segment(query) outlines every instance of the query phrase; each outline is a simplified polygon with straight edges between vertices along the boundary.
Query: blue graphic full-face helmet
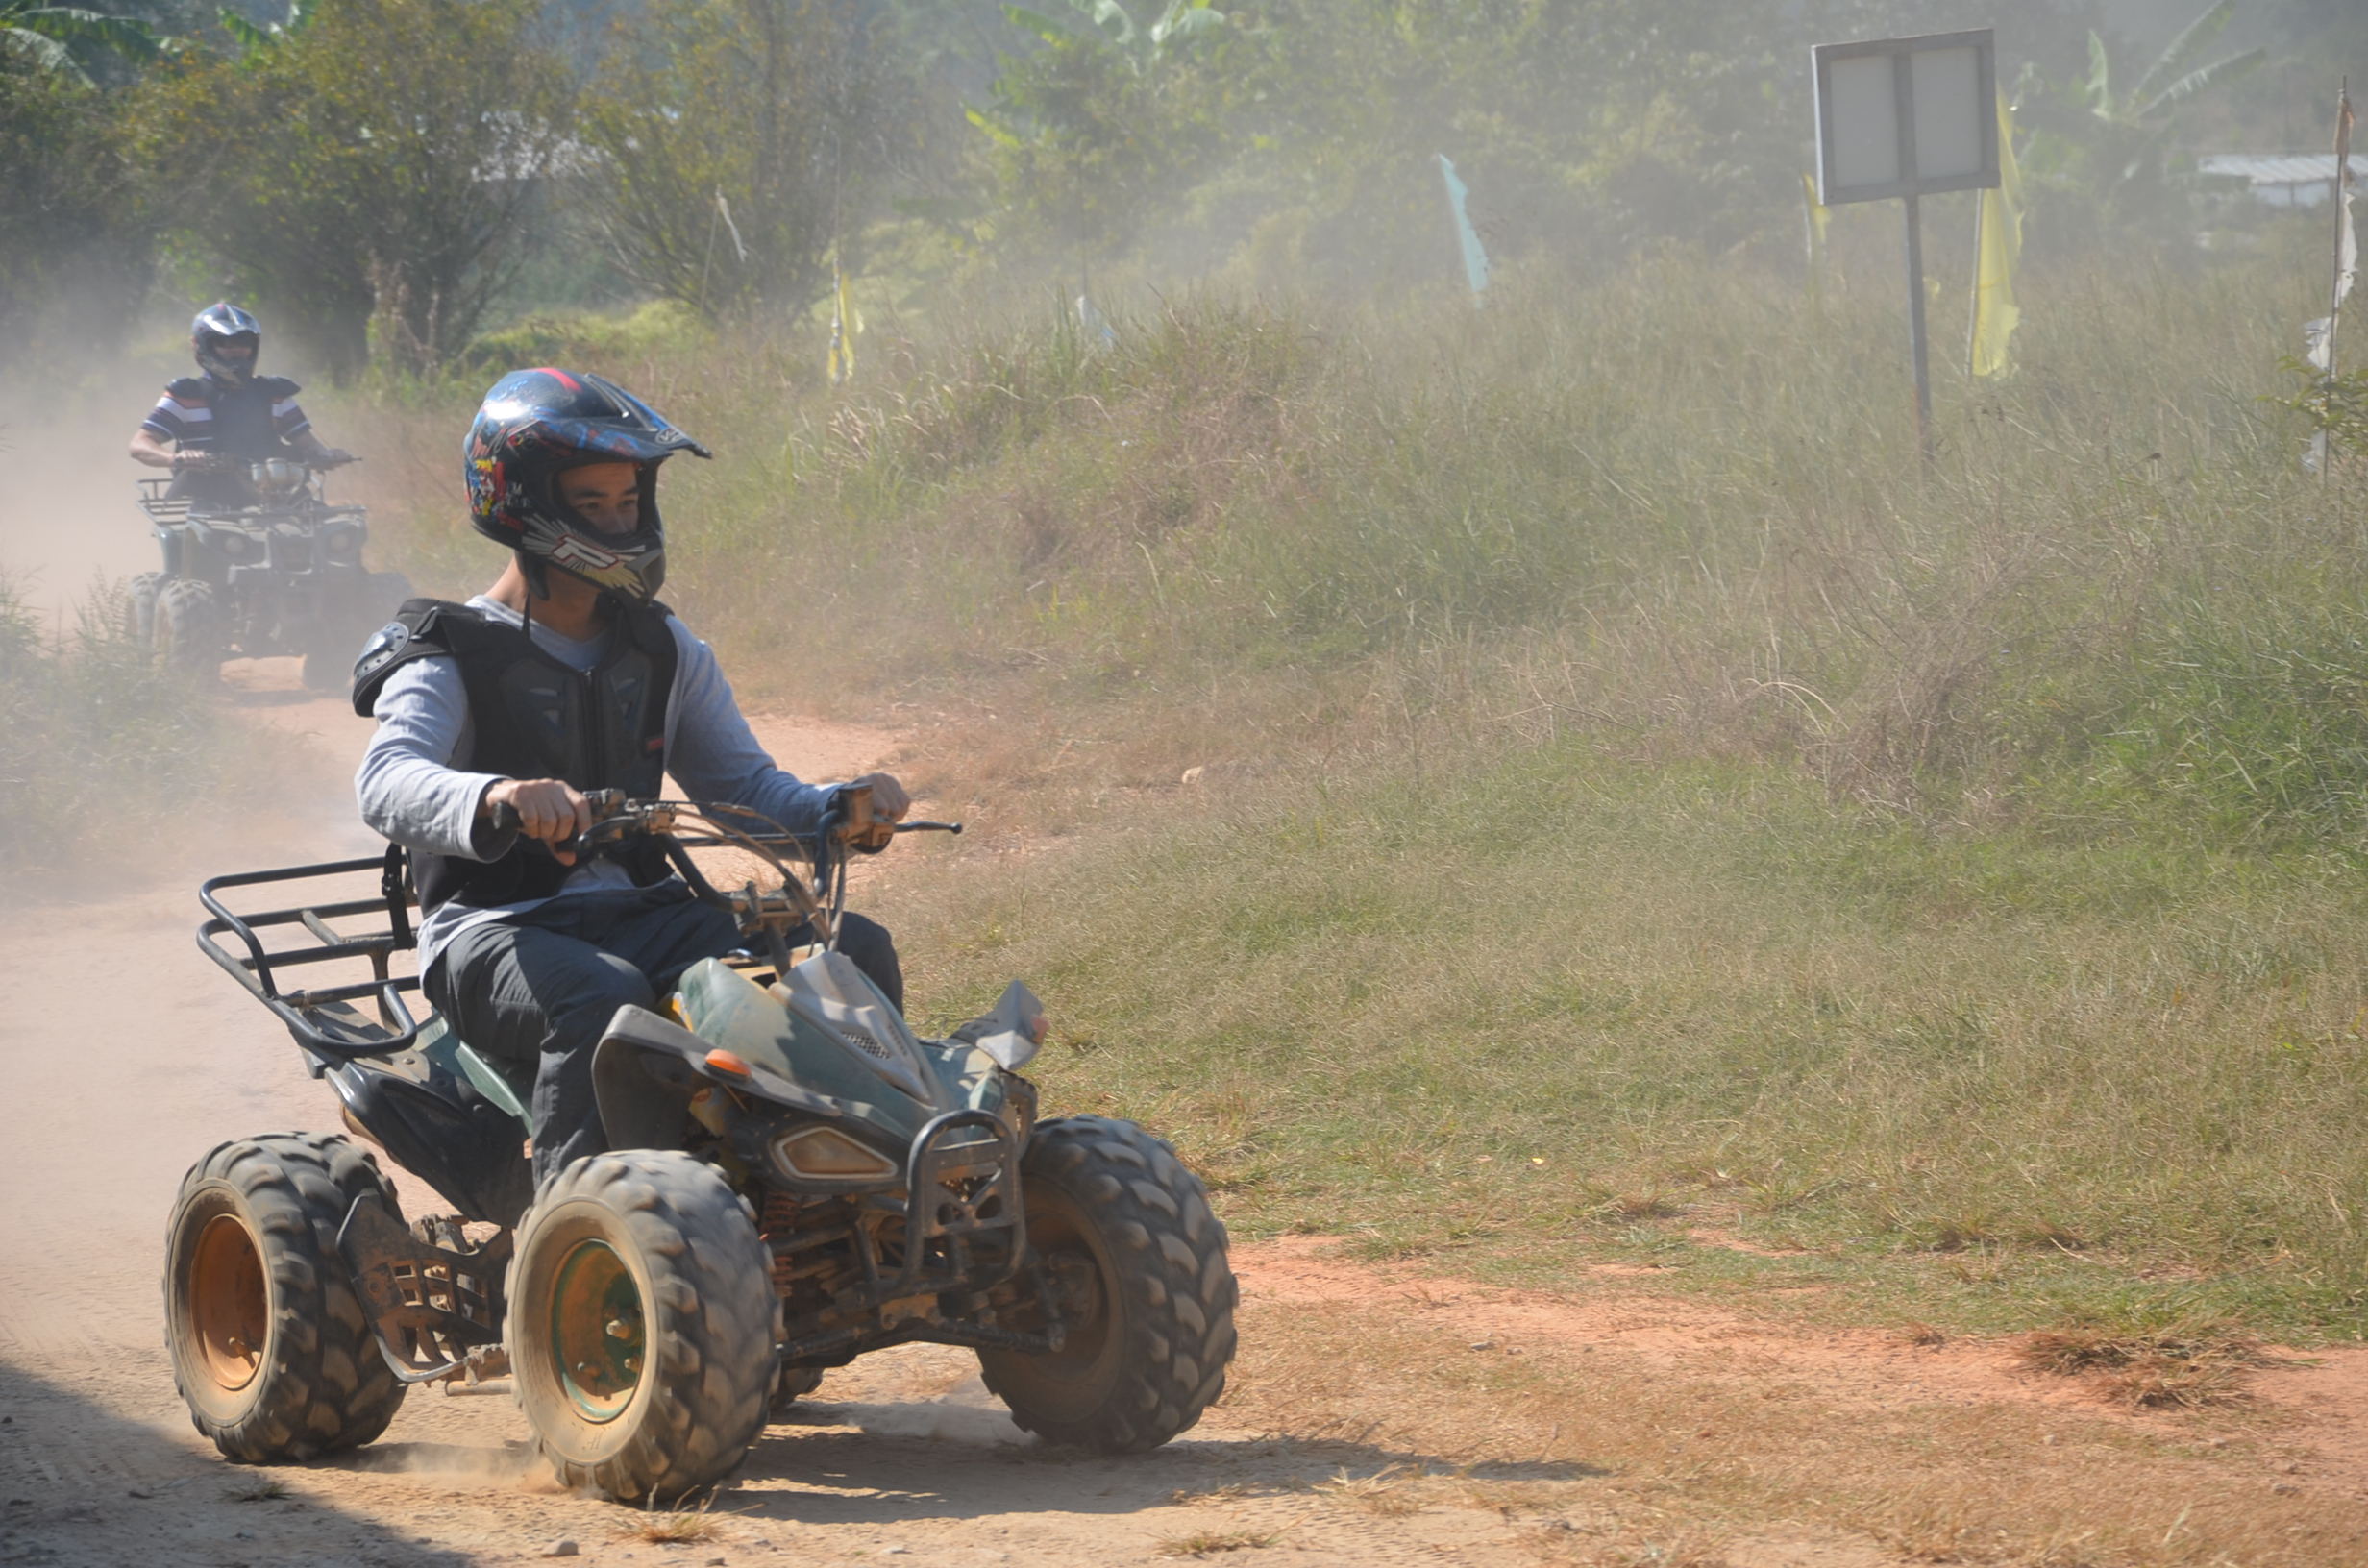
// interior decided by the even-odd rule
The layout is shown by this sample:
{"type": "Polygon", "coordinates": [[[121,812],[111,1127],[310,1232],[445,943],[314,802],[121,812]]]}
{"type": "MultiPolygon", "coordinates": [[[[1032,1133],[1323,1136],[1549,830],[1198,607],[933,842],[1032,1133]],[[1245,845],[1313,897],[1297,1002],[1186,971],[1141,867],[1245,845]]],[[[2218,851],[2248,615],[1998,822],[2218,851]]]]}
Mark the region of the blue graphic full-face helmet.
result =
{"type": "Polygon", "coordinates": [[[191,324],[191,344],[197,363],[208,375],[228,387],[241,386],[252,375],[259,357],[260,325],[251,313],[225,301],[209,306],[197,314],[191,324]],[[227,357],[222,351],[228,346],[243,342],[249,353],[237,358],[227,357]]]}
{"type": "Polygon", "coordinates": [[[628,391],[600,376],[548,368],[514,371],[496,383],[483,400],[464,444],[464,470],[474,527],[481,534],[520,553],[533,576],[553,566],[630,600],[645,601],[655,596],[665,577],[664,531],[656,497],[657,468],[678,451],[708,458],[710,453],[628,391]],[[635,464],[639,478],[639,522],[629,533],[607,535],[590,527],[563,503],[556,480],[563,472],[585,464],[622,461],[635,464]]]}

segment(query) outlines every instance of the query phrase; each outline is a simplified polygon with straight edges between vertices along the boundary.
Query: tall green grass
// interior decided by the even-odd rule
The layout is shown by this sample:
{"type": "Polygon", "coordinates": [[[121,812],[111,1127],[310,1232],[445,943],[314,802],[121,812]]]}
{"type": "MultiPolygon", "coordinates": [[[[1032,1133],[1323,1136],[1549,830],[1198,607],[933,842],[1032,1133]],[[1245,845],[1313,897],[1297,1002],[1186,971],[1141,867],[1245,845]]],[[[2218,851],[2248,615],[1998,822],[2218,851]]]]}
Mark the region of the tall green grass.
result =
{"type": "MultiPolygon", "coordinates": [[[[2242,1313],[2323,1333],[2368,1328],[2360,842],[2368,763],[2368,498],[2358,470],[2306,477],[2278,362],[2317,280],[2275,254],[2207,272],[2080,271],[2028,280],[2018,377],[1974,387],[1942,352],[1936,463],[1916,461],[1888,277],[1809,299],[1786,280],[1680,260],[1614,279],[1514,278],[1482,312],[1432,304],[1362,311],[1209,296],[1145,308],[1098,348],[1052,314],[910,340],[872,333],[867,380],[836,392],[777,343],[549,341],[644,389],[724,457],[668,470],[678,602],[757,693],[853,714],[906,700],[945,714],[941,794],[1082,832],[1025,860],[900,880],[893,894],[924,995],[965,1001],[1027,971],[1068,1022],[1047,1069],[1056,1099],[1129,1111],[1176,1129],[1247,1224],[1350,1230],[1403,1248],[1470,1247],[1550,1273],[1582,1247],[1678,1248],[1704,1226],[1800,1258],[1721,1266],[1897,1284],[1991,1322],[2084,1308],[2242,1313]]],[[[420,558],[491,575],[440,501],[394,531],[420,558]]],[[[467,398],[402,414],[421,452],[448,453],[467,398]]]]}
{"type": "Polygon", "coordinates": [[[2012,1326],[2071,1307],[2164,1315],[2243,1316],[2356,1336],[2368,1323],[2368,897],[2351,875],[2234,853],[2063,842],[2007,828],[1960,834],[1836,814],[1813,781],[1762,768],[1640,765],[1570,740],[1489,758],[1383,772],[1333,788],[1248,798],[1094,849],[955,876],[923,904],[917,996],[986,997],[1007,973],[1027,975],[1056,1009],[1055,1047],[1042,1067],[1051,1104],[1137,1115],[1171,1132],[1223,1192],[1236,1226],[1347,1233],[1389,1250],[1508,1258],[1534,1276],[1558,1277],[1606,1248],[1703,1267],[1693,1229],[1800,1256],[1755,1262],[1758,1283],[1852,1282],[1916,1314],[2012,1326]]]}
{"type": "MultiPolygon", "coordinates": [[[[2185,821],[2206,836],[2316,843],[2357,805],[2342,693],[2360,666],[2351,610],[2363,584],[2357,478],[2329,487],[2300,472],[2294,417],[2260,401],[2282,387],[2278,353],[2308,301],[2306,268],[2260,261],[2200,276],[2084,274],[2033,282],[2020,377],[1975,389],[1942,372],[1942,459],[1928,473],[1913,461],[1895,315],[1883,289],[1811,301],[1786,282],[1679,263],[1583,286],[1542,273],[1507,285],[1488,312],[1433,306],[1356,313],[1202,297],[1126,319],[1105,352],[1052,315],[914,343],[878,331],[865,341],[875,380],[836,393],[790,348],[653,333],[647,323],[536,326],[530,349],[617,373],[719,449],[720,462],[669,467],[678,601],[804,701],[1021,666],[1068,697],[1206,684],[1245,670],[1359,671],[1377,661],[1461,665],[1451,685],[1562,726],[1616,723],[1706,754],[1805,763],[1839,796],[1943,817],[2003,805],[2077,823],[2185,821]]],[[[414,556],[461,584],[493,565],[444,498],[397,527],[414,556]]],[[[431,477],[448,471],[471,388],[457,383],[403,419],[431,477]]]]}
{"type": "Polygon", "coordinates": [[[0,878],[21,896],[68,868],[113,864],[155,846],[157,839],[218,785],[238,774],[240,757],[254,743],[234,739],[230,723],[210,697],[160,669],[117,629],[122,617],[121,596],[102,590],[86,604],[75,629],[62,635],[49,633],[11,581],[0,576],[0,878]]]}

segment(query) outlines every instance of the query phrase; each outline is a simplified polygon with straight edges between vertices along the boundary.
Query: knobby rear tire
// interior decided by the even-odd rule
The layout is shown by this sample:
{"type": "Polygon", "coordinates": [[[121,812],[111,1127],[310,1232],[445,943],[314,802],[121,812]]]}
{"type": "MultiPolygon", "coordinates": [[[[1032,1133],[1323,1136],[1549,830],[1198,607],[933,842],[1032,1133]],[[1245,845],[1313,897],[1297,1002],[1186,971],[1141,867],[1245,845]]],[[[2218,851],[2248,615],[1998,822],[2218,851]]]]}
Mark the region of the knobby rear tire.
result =
{"type": "Polygon", "coordinates": [[[778,1309],[768,1256],[748,1208],[713,1167],[679,1152],[640,1150],[595,1155],[576,1162],[548,1184],[521,1222],[508,1285],[508,1338],[515,1396],[562,1483],[626,1502],[667,1505],[712,1486],[735,1470],[761,1431],[777,1380],[778,1309]],[[613,1349],[615,1361],[595,1367],[591,1359],[613,1349]],[[576,1286],[587,1278],[595,1288],[582,1298],[576,1286]]]}
{"type": "Polygon", "coordinates": [[[1108,1454],[1146,1452],[1190,1429],[1221,1392],[1236,1344],[1233,1315],[1238,1296],[1223,1226],[1211,1210],[1202,1183],[1176,1158],[1172,1145],[1130,1121],[1078,1115],[1039,1123],[1023,1162],[1022,1178],[1031,1252],[1047,1271],[1087,1283],[1083,1265],[1091,1263],[1091,1304],[1070,1325],[1064,1350],[1047,1356],[981,1351],[983,1382],[1007,1405],[1017,1425],[1050,1441],[1108,1454]]]}
{"type": "Polygon", "coordinates": [[[163,1278],[168,1344],[178,1385],[197,1429],[234,1461],[266,1463],[306,1460],[366,1444],[385,1431],[407,1392],[386,1363],[335,1243],[338,1232],[356,1198],[373,1194],[399,1215],[395,1195],[370,1154],[340,1135],[283,1134],[224,1143],[197,1163],[185,1176],[169,1222],[163,1278]]]}

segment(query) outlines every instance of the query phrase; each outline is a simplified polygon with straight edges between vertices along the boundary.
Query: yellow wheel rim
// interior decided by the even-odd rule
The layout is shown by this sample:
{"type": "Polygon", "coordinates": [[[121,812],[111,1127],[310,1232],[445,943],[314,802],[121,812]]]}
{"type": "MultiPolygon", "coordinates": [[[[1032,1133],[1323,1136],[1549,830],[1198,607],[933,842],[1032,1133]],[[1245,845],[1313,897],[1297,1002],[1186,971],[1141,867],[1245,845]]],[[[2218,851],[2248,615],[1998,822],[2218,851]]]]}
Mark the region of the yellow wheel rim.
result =
{"type": "Polygon", "coordinates": [[[199,1358],[209,1377],[226,1393],[243,1389],[259,1373],[269,1326],[268,1288],[259,1248],[248,1227],[234,1214],[217,1213],[207,1222],[191,1254],[187,1281],[187,1310],[199,1358]]]}

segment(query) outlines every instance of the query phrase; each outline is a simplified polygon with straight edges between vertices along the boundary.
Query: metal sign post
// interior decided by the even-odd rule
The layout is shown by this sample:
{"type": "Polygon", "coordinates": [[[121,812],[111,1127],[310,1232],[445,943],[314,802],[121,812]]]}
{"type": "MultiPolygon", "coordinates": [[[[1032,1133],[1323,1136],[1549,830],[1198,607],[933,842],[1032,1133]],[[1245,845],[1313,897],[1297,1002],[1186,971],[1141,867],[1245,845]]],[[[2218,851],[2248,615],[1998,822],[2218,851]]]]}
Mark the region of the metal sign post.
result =
{"type": "Polygon", "coordinates": [[[1934,454],[1919,198],[1936,192],[1995,187],[2000,184],[1994,44],[1991,30],[1814,46],[1813,53],[1820,201],[1825,207],[1896,197],[1903,198],[1910,334],[1919,452],[1928,462],[1934,454]]]}

